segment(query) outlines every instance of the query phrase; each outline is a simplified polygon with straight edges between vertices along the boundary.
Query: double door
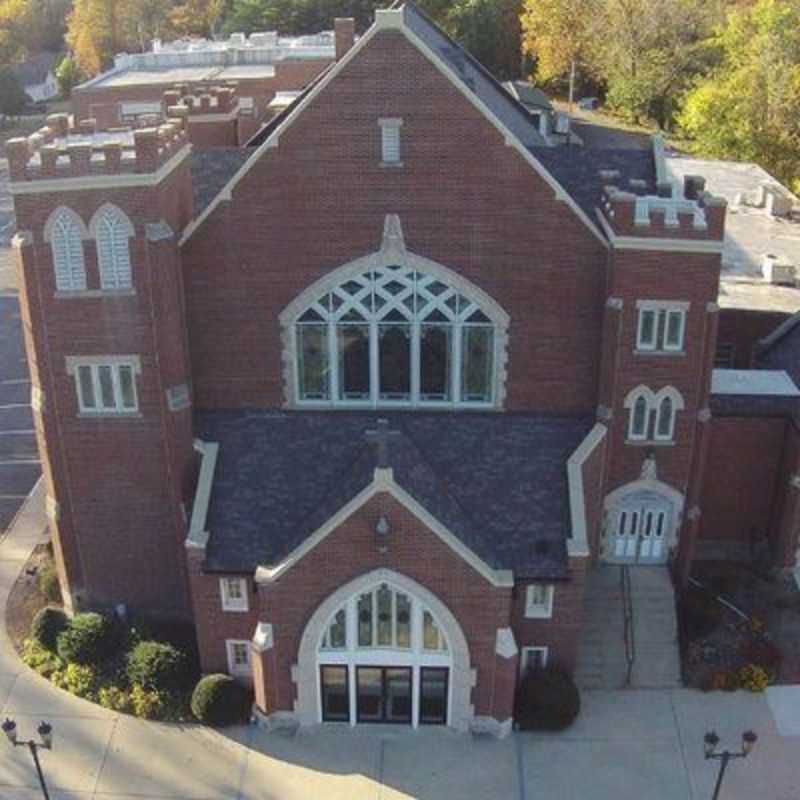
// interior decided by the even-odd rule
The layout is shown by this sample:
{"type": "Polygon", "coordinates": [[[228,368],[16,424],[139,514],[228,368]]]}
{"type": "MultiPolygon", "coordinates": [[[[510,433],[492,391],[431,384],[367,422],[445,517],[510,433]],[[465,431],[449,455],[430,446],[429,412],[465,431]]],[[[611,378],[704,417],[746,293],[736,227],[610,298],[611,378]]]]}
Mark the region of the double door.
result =
{"type": "Polygon", "coordinates": [[[619,563],[661,564],[666,561],[668,553],[668,534],[671,521],[669,504],[664,501],[643,498],[629,500],[622,504],[616,513],[609,550],[610,560],[619,563]]]}

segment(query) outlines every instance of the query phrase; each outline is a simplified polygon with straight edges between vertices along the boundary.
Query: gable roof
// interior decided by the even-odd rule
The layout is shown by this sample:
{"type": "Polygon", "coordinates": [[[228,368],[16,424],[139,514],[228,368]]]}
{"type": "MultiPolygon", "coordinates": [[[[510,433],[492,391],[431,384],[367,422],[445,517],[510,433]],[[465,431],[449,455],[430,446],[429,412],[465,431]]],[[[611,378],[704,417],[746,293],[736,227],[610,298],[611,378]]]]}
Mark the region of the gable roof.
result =
{"type": "Polygon", "coordinates": [[[525,107],[533,107],[549,111],[553,111],[553,106],[549,98],[542,90],[530,83],[525,81],[508,81],[503,84],[504,88],[516,99],[520,101],[525,107]]]}
{"type": "Polygon", "coordinates": [[[534,154],[531,148],[541,146],[543,139],[527,110],[504,89],[482,65],[445,34],[409,1],[401,6],[376,10],[375,22],[347,53],[251,141],[259,143],[254,156],[235,173],[205,210],[192,221],[183,233],[180,244],[184,244],[202,224],[220,202],[230,199],[233,188],[245,175],[257,158],[268,149],[277,146],[280,135],[302,114],[304,110],[371,41],[378,32],[385,30],[398,30],[427,57],[462,93],[506,139],[506,143],[514,147],[524,160],[552,189],[557,199],[564,201],[598,240],[607,246],[607,240],[593,220],[593,214],[587,214],[534,154]]]}
{"type": "Polygon", "coordinates": [[[53,70],[58,54],[50,52],[42,52],[32,56],[25,61],[12,67],[13,72],[19,80],[23,87],[36,86],[46,82],[49,73],[53,70]]]}
{"type": "Polygon", "coordinates": [[[205,440],[220,443],[206,526],[210,533],[206,551],[207,571],[240,572],[278,564],[372,483],[376,465],[375,448],[367,444],[363,433],[384,416],[400,434],[390,444],[390,461],[395,483],[474,554],[493,569],[512,570],[519,576],[556,579],[567,576],[567,539],[571,530],[566,462],[594,424],[592,419],[535,415],[476,413],[453,414],[262,411],[198,412],[195,421],[196,434],[205,440]]]}

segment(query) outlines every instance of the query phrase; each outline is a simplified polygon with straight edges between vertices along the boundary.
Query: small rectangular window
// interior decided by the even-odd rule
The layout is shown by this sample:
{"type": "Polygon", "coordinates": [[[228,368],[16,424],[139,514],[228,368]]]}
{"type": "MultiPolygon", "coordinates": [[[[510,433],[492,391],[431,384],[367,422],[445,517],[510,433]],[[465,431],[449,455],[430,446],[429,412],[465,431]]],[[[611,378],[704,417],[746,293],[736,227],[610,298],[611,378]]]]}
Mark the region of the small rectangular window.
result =
{"type": "Polygon", "coordinates": [[[531,646],[529,647],[523,647],[521,651],[520,666],[520,672],[523,676],[529,671],[544,668],[547,663],[549,651],[549,647],[531,646]]]}
{"type": "Polygon", "coordinates": [[[401,152],[400,131],[402,124],[402,119],[392,118],[388,119],[381,119],[379,123],[381,131],[381,163],[384,165],[400,165],[401,161],[401,152]]]}
{"type": "Polygon", "coordinates": [[[87,360],[83,364],[81,357],[67,357],[67,370],[75,375],[79,409],[81,413],[94,414],[122,414],[138,412],[138,403],[136,385],[136,375],[139,370],[138,357],[109,357],[108,363],[98,359],[87,360]]]}
{"type": "Polygon", "coordinates": [[[636,342],[636,351],[647,352],[675,353],[684,351],[685,325],[687,309],[686,305],[668,301],[639,301],[638,305],[639,309],[636,342]]]}
{"type": "Polygon", "coordinates": [[[552,584],[529,584],[526,589],[526,599],[525,616],[529,618],[548,618],[552,616],[552,612],[554,588],[552,584]]]}
{"type": "Polygon", "coordinates": [[[228,611],[245,612],[249,610],[247,591],[247,583],[246,579],[237,577],[226,577],[220,579],[220,586],[222,605],[223,611],[228,611]]]}
{"type": "Polygon", "coordinates": [[[226,645],[228,660],[228,666],[229,672],[233,675],[247,675],[251,673],[250,654],[250,642],[246,640],[227,640],[226,645]]]}

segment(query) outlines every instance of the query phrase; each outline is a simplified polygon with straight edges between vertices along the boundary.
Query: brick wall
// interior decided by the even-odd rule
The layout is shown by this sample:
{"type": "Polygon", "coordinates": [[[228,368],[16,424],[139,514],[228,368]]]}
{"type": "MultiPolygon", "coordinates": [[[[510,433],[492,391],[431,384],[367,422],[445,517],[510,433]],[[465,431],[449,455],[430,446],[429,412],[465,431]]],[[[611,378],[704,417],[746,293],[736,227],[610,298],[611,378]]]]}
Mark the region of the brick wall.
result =
{"type": "MultiPolygon", "coordinates": [[[[324,599],[339,587],[362,574],[381,568],[392,569],[420,583],[437,596],[452,612],[462,627],[468,643],[472,666],[477,669],[477,684],[472,697],[477,714],[492,714],[496,631],[509,625],[511,613],[511,589],[492,586],[407,510],[387,495],[379,495],[357,511],[275,583],[260,587],[260,620],[274,625],[277,678],[274,688],[274,708],[292,711],[296,691],[290,676],[291,666],[296,662],[301,636],[312,614],[324,599]],[[388,552],[381,554],[376,546],[374,528],[380,514],[386,515],[391,527],[388,552]]],[[[198,614],[198,626],[204,625],[198,614]]]]}
{"type": "Polygon", "coordinates": [[[700,522],[700,538],[707,539],[749,542],[752,529],[761,537],[770,532],[774,501],[788,423],[785,419],[716,417],[711,422],[711,441],[702,501],[702,516],[700,522]]]}
{"type": "Polygon", "coordinates": [[[732,368],[747,369],[753,366],[754,346],[762,339],[771,333],[791,315],[787,313],[745,309],[724,308],[719,311],[718,342],[718,350],[724,346],[732,348],[733,356],[732,368]]]}
{"type": "Polygon", "coordinates": [[[205,407],[276,406],[284,403],[279,312],[309,285],[338,266],[379,249],[385,214],[399,214],[408,249],[452,268],[494,297],[511,314],[508,409],[591,413],[595,405],[606,249],[467,99],[398,32],[381,32],[353,59],[281,136],[279,147],[265,151],[233,191],[232,202],[221,204],[183,247],[195,382],[199,404],[205,407]],[[381,169],[379,117],[402,117],[402,169],[381,169]]]}

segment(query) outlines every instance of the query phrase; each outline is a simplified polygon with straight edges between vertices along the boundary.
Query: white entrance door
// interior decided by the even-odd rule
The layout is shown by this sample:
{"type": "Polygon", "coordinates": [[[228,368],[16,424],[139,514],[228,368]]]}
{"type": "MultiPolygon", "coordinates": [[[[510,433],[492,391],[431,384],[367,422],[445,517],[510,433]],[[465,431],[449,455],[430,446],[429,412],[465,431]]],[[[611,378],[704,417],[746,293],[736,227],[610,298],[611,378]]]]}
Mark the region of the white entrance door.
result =
{"type": "Polygon", "coordinates": [[[616,511],[612,521],[611,536],[608,549],[609,560],[619,563],[661,564],[665,562],[668,554],[667,538],[671,522],[671,510],[669,502],[658,496],[650,493],[642,493],[623,499],[616,511]]]}

